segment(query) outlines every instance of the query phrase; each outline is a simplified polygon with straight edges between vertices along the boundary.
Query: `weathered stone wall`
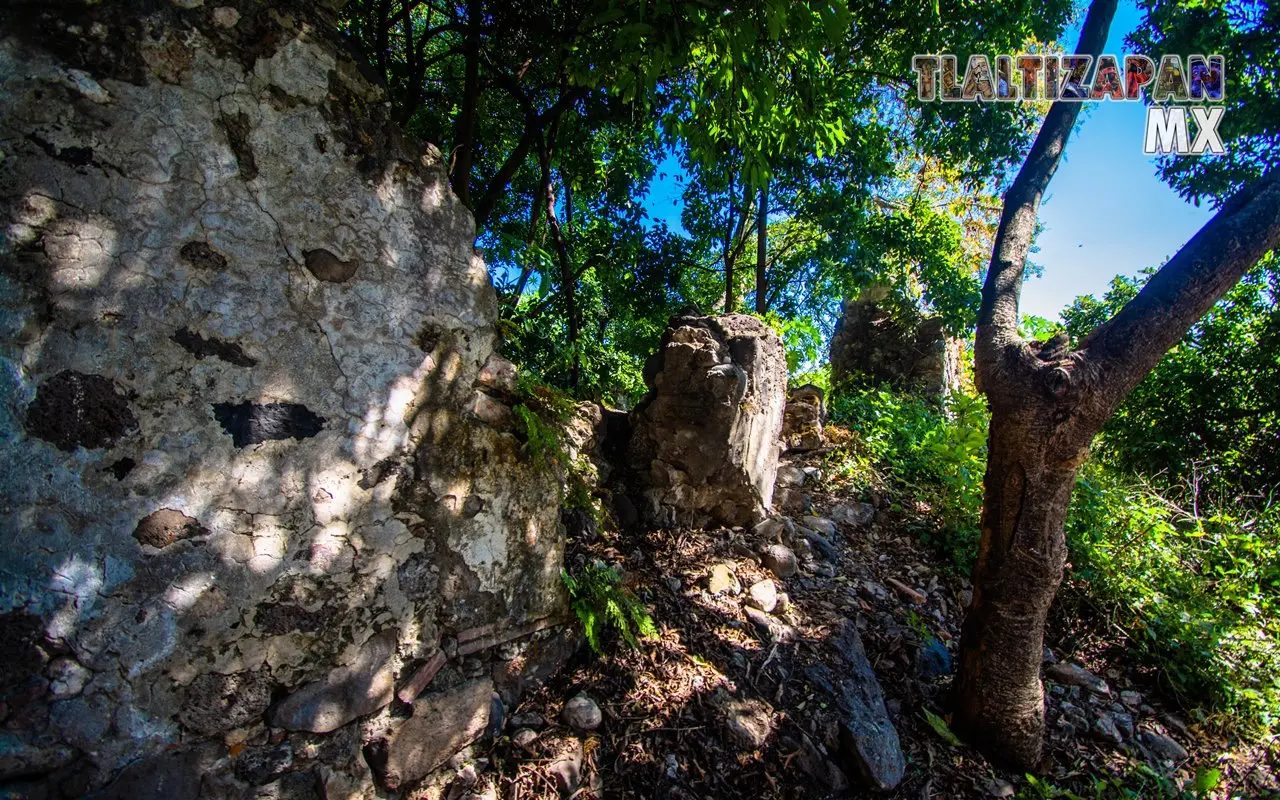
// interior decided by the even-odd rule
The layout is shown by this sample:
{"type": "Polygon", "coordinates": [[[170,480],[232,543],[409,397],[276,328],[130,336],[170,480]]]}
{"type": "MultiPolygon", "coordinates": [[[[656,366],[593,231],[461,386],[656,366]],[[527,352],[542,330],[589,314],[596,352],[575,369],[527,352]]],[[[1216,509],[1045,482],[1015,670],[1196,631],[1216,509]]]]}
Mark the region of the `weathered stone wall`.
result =
{"type": "Polygon", "coordinates": [[[450,192],[438,153],[413,146],[395,133],[385,101],[346,54],[331,23],[311,3],[153,1],[10,5],[0,20],[0,551],[0,785],[38,797],[81,796],[119,775],[107,796],[263,796],[369,796],[373,791],[368,760],[388,787],[418,778],[478,731],[495,687],[510,700],[526,677],[518,661],[490,665],[483,656],[501,649],[509,659],[563,610],[558,468],[535,467],[523,456],[504,402],[513,371],[494,355],[496,298],[484,265],[473,249],[473,221],[450,192]],[[404,732],[406,710],[388,711],[394,692],[407,704],[429,683],[424,715],[443,702],[459,724],[404,732]]]}
{"type": "Polygon", "coordinates": [[[900,390],[913,391],[932,396],[942,396],[959,387],[960,342],[946,335],[940,318],[922,316],[918,312],[897,310],[885,300],[884,293],[872,291],[857,300],[846,300],[831,341],[830,358],[833,383],[840,384],[847,380],[870,386],[887,383],[900,390]]]}
{"type": "Polygon", "coordinates": [[[640,514],[652,525],[701,525],[712,522],[738,526],[760,518],[771,506],[779,454],[787,381],[785,355],[779,337],[758,319],[743,314],[717,317],[672,317],[657,352],[646,365],[645,376],[650,392],[632,414],[632,431],[627,457],[633,480],[642,492],[640,514]]]}

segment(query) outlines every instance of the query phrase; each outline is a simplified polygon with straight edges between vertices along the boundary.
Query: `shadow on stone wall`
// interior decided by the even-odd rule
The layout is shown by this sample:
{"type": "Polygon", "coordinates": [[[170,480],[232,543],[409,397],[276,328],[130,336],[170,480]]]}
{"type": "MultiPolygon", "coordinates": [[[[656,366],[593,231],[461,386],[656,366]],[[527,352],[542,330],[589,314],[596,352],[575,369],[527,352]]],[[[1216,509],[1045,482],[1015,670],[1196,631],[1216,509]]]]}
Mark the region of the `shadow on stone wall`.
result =
{"type": "Polygon", "coordinates": [[[451,194],[437,153],[413,149],[387,125],[386,110],[315,9],[244,1],[217,7],[111,2],[72,8],[26,7],[0,24],[0,284],[0,487],[0,576],[0,787],[17,796],[74,798],[108,785],[101,796],[373,796],[366,751],[376,765],[399,764],[395,785],[414,781],[480,732],[497,697],[511,702],[543,662],[567,656],[568,643],[552,630],[564,613],[558,507],[562,468],[532,464],[502,409],[510,399],[492,376],[506,371],[494,353],[496,301],[485,267],[473,249],[473,222],[451,194]],[[467,710],[445,723],[423,721],[444,696],[467,710]]]}

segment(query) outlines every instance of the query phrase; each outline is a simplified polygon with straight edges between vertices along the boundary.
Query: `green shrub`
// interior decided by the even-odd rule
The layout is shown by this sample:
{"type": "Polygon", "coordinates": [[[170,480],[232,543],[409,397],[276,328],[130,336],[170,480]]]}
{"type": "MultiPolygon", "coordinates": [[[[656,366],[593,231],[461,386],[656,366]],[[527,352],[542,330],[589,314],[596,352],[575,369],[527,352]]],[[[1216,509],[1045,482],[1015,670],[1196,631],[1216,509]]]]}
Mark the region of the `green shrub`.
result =
{"type": "Polygon", "coordinates": [[[912,395],[900,394],[883,389],[838,389],[831,401],[831,420],[848,428],[857,436],[859,448],[843,450],[830,460],[836,476],[879,474],[898,493],[924,502],[934,509],[941,522],[941,531],[925,535],[966,572],[971,569],[976,557],[985,468],[988,413],[982,400],[970,394],[954,393],[941,403],[912,395]]]}
{"type": "Polygon", "coordinates": [[[603,653],[603,637],[610,629],[632,649],[639,649],[638,639],[656,637],[657,630],[647,609],[632,592],[622,585],[619,572],[598,562],[586,566],[577,578],[562,570],[561,575],[570,595],[572,608],[582,624],[586,638],[593,651],[598,655],[603,653]]]}
{"type": "Polygon", "coordinates": [[[1114,628],[1124,632],[1131,652],[1156,671],[1167,688],[1191,707],[1203,705],[1229,712],[1234,723],[1257,732],[1273,727],[1280,718],[1280,510],[1274,504],[1255,511],[1244,505],[1181,506],[1168,490],[1158,491],[1151,483],[1122,475],[1096,463],[1089,463],[1077,483],[1067,523],[1068,544],[1076,576],[1086,582],[1088,595],[1102,606],[1114,628]]]}

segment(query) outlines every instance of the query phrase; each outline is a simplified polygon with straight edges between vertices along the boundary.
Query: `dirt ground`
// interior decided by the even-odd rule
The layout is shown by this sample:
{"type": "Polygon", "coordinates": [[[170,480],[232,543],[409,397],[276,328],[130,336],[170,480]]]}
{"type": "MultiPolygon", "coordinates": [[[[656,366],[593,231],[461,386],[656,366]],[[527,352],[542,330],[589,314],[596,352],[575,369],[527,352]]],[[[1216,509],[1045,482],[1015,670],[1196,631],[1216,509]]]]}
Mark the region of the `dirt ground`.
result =
{"type": "MultiPolygon", "coordinates": [[[[583,646],[568,667],[509,711],[503,736],[445,794],[450,797],[554,798],[799,798],[870,796],[898,798],[1085,797],[1173,797],[1205,767],[1221,771],[1212,797],[1280,797],[1274,773],[1280,758],[1275,742],[1241,748],[1183,720],[1183,714],[1160,698],[1149,676],[1125,664],[1122,649],[1079,624],[1052,623],[1046,651],[1046,672],[1054,662],[1072,662],[1088,671],[1086,679],[1106,683],[1106,692],[1047,679],[1048,735],[1043,763],[1036,780],[997,768],[971,748],[948,740],[946,721],[951,672],[970,586],[915,534],[929,509],[871,496],[879,508],[869,526],[838,525],[831,552],[800,553],[798,575],[780,580],[760,563],[759,548],[766,544],[751,530],[673,530],[627,533],[604,531],[572,540],[566,560],[572,571],[592,561],[620,567],[625,585],[649,608],[661,634],[635,651],[614,640],[601,658],[583,646]],[[839,712],[805,670],[825,658],[825,641],[844,619],[856,623],[905,755],[905,776],[892,792],[872,792],[860,776],[839,769],[839,712]],[[772,614],[767,629],[748,618],[744,602],[751,584],[768,579],[789,596],[790,609],[772,614]],[[603,720],[593,732],[576,732],[561,721],[564,703],[583,692],[598,704],[603,720]],[[761,712],[763,746],[744,745],[727,718],[745,700],[761,712]],[[728,591],[713,595],[706,581],[715,566],[733,575],[728,591]],[[1172,741],[1186,756],[1153,745],[1172,741]]],[[[817,516],[852,498],[832,496],[816,474],[806,490],[817,516]]],[[[822,468],[816,456],[806,466],[822,468]]]]}

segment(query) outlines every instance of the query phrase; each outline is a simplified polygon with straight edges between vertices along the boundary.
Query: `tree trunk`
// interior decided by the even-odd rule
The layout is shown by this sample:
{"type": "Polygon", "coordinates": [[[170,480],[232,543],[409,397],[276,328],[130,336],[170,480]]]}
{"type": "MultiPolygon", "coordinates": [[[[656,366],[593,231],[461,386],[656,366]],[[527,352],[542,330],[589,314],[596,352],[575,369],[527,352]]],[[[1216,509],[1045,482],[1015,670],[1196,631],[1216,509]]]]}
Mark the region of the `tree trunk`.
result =
{"type": "Polygon", "coordinates": [[[759,203],[757,218],[757,248],[755,309],[757,314],[764,315],[768,310],[767,287],[767,225],[768,203],[768,180],[766,179],[760,190],[759,203]]]}
{"type": "Polygon", "coordinates": [[[733,199],[735,193],[734,182],[731,181],[728,194],[730,207],[728,225],[724,247],[725,281],[725,314],[733,314],[736,305],[735,266],[737,258],[741,253],[749,236],[748,223],[752,214],[753,195],[747,183],[743,182],[741,205],[735,206],[733,199]],[[735,222],[732,216],[736,209],[739,213],[735,222]]]}
{"type": "Polygon", "coordinates": [[[467,6],[464,89],[456,125],[451,183],[455,193],[464,205],[471,207],[469,184],[473,160],[474,136],[479,90],[479,82],[481,3],[477,0],[468,0],[467,6]]]}
{"type": "Polygon", "coordinates": [[[1066,557],[1064,522],[1078,467],[1088,448],[1056,441],[1054,417],[1061,419],[1061,410],[1037,396],[1026,396],[1017,407],[993,409],[981,525],[982,535],[971,608],[964,623],[953,722],[955,729],[986,753],[999,754],[1006,760],[1029,769],[1039,761],[1045,724],[1040,672],[1044,628],[1049,608],[1062,579],[1066,557]]]}
{"type": "Polygon", "coordinates": [[[724,246],[725,299],[723,313],[732,315],[736,303],[735,292],[735,276],[734,272],[735,252],[735,234],[733,228],[733,190],[731,185],[728,195],[730,208],[724,246]]]}
{"type": "Polygon", "coordinates": [[[562,289],[566,308],[568,334],[572,351],[570,386],[576,390],[580,382],[581,361],[579,337],[579,323],[576,302],[576,291],[577,275],[574,273],[565,237],[555,213],[555,192],[549,190],[546,195],[546,217],[556,249],[557,257],[560,268],[562,289]]]}

